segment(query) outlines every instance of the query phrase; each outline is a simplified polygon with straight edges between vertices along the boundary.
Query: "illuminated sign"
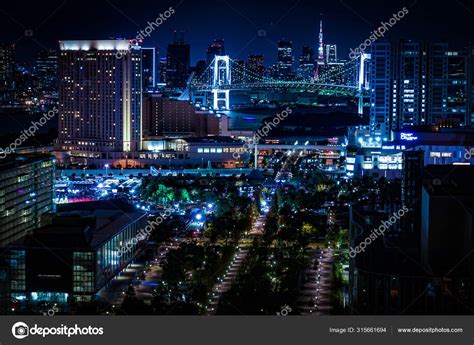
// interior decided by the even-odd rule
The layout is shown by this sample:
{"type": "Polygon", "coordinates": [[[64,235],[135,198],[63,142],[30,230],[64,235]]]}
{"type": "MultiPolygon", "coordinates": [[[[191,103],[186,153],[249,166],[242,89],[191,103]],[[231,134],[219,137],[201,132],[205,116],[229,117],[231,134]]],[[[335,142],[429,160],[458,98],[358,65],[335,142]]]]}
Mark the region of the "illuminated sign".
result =
{"type": "Polygon", "coordinates": [[[414,136],[413,133],[402,133],[404,132],[400,133],[400,138],[401,140],[410,141],[414,141],[418,139],[418,137],[414,136]]]}

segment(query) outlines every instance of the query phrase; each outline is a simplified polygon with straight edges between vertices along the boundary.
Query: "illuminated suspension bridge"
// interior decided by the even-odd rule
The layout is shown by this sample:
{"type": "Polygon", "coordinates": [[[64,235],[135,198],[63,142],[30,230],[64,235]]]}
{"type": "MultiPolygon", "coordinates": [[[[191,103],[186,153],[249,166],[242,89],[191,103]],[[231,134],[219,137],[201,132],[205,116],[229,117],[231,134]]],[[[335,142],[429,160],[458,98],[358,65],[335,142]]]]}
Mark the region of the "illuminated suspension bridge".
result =
{"type": "Polygon", "coordinates": [[[367,61],[371,56],[367,54],[362,54],[359,58],[344,65],[344,69],[337,71],[327,71],[318,75],[318,80],[280,80],[261,75],[226,56],[216,56],[204,72],[199,75],[192,74],[188,82],[188,87],[180,98],[184,99],[197,100],[194,96],[197,93],[204,96],[199,103],[206,104],[207,96],[212,94],[212,108],[216,110],[223,109],[230,110],[230,95],[232,91],[245,90],[265,90],[285,92],[301,92],[308,91],[317,93],[321,95],[353,97],[358,99],[358,112],[362,115],[363,107],[363,98],[369,94],[369,89],[365,71],[367,61]],[[343,80],[346,75],[355,75],[353,85],[342,85],[332,82],[336,80],[343,80]]]}

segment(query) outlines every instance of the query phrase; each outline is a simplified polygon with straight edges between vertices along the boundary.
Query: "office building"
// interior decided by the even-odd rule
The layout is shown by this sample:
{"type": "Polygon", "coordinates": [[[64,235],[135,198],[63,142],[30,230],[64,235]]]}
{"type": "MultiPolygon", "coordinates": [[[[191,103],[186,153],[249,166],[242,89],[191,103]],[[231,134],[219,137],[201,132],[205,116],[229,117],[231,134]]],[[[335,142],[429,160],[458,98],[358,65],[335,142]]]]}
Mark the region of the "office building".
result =
{"type": "MultiPolygon", "coordinates": [[[[401,41],[396,43],[377,41],[371,45],[370,55],[369,82],[372,90],[370,116],[372,133],[386,137],[393,130],[407,129],[416,126],[442,125],[447,123],[448,107],[447,99],[448,85],[448,44],[441,43],[401,41]]],[[[453,82],[459,77],[458,73],[452,76],[453,82]]]]}
{"type": "Polygon", "coordinates": [[[70,312],[75,304],[89,301],[105,292],[111,280],[123,270],[143,247],[144,241],[140,234],[144,232],[147,225],[145,213],[122,201],[109,200],[103,201],[58,205],[58,213],[45,215],[43,220],[46,224],[23,237],[9,246],[6,255],[9,261],[10,300],[16,302],[12,308],[14,312],[40,312],[43,303],[56,304],[60,312],[70,312]],[[120,250],[126,247],[130,250],[120,250]],[[132,240],[138,238],[137,243],[132,240]]]}
{"type": "Polygon", "coordinates": [[[58,93],[58,52],[54,50],[48,50],[44,51],[41,51],[38,55],[37,61],[36,62],[35,73],[39,80],[39,89],[45,94],[58,93]]]}
{"type": "Polygon", "coordinates": [[[198,110],[195,106],[185,101],[181,101],[164,97],[159,94],[151,94],[144,97],[143,112],[143,133],[144,137],[179,137],[194,136],[219,135],[219,119],[213,114],[198,110]]]}
{"type": "Polygon", "coordinates": [[[148,89],[152,89],[156,86],[157,82],[157,61],[159,61],[159,56],[156,51],[154,47],[142,47],[142,90],[145,91],[148,89]]]}
{"type": "Polygon", "coordinates": [[[318,65],[318,75],[319,79],[325,83],[329,84],[342,85],[346,85],[344,63],[339,63],[335,62],[333,63],[327,63],[323,65],[318,65]]]}
{"type": "Polygon", "coordinates": [[[473,265],[474,235],[474,187],[474,166],[458,166],[454,167],[443,165],[429,165],[424,170],[422,193],[422,203],[421,254],[422,262],[425,267],[439,275],[449,275],[452,269],[472,277],[474,273],[473,265]]]}
{"type": "Polygon", "coordinates": [[[205,137],[171,138],[149,138],[144,141],[144,148],[147,152],[140,153],[139,157],[142,163],[149,166],[164,167],[176,166],[190,168],[233,168],[244,167],[251,154],[243,147],[244,142],[230,137],[216,136],[207,136],[205,137]]]}
{"type": "Polygon", "coordinates": [[[303,46],[301,55],[299,60],[299,64],[297,70],[297,77],[300,79],[309,81],[314,80],[315,76],[316,68],[314,61],[314,51],[308,46],[303,46]]]}
{"type": "Polygon", "coordinates": [[[59,132],[56,149],[71,152],[71,156],[81,160],[107,158],[107,152],[132,152],[140,150],[141,136],[142,59],[140,46],[131,46],[127,40],[100,40],[98,41],[60,41],[59,71],[59,132]]]}
{"type": "Polygon", "coordinates": [[[167,62],[167,57],[165,56],[166,57],[161,57],[160,56],[158,65],[159,81],[160,85],[166,85],[166,80],[167,80],[166,76],[167,62]]]}
{"type": "MultiPolygon", "coordinates": [[[[383,235],[375,240],[362,252],[351,256],[349,273],[350,290],[349,297],[352,310],[360,314],[471,314],[474,303],[474,268],[473,243],[474,227],[472,207],[474,200],[472,196],[474,173],[473,166],[430,165],[422,169],[422,177],[417,166],[413,177],[420,192],[412,195],[412,203],[418,199],[422,207],[405,212],[398,212],[402,206],[395,197],[393,206],[386,201],[381,205],[368,200],[350,206],[350,237],[351,247],[355,248],[396,211],[400,218],[393,223],[383,235]],[[421,226],[416,233],[411,234],[411,226],[414,219],[422,219],[421,226]]],[[[421,158],[414,156],[417,161],[421,158]]]]}
{"type": "Polygon", "coordinates": [[[15,49],[14,45],[8,45],[4,44],[0,46],[0,105],[13,105],[15,101],[15,69],[16,71],[15,62],[15,49]]]}
{"type": "Polygon", "coordinates": [[[293,63],[294,59],[292,51],[293,47],[292,41],[284,39],[281,39],[278,43],[278,51],[277,62],[275,66],[275,76],[277,79],[286,80],[291,79],[293,75],[293,63]]]}
{"type": "Polygon", "coordinates": [[[469,95],[472,89],[472,70],[469,65],[470,56],[469,55],[468,49],[454,50],[450,49],[447,53],[448,69],[447,94],[446,108],[447,110],[446,119],[444,123],[440,123],[441,126],[450,127],[472,127],[471,112],[470,107],[471,101],[469,95]]]}
{"type": "Polygon", "coordinates": [[[41,215],[45,213],[53,211],[53,194],[54,166],[53,157],[49,155],[35,155],[9,155],[0,161],[0,246],[5,246],[12,242],[17,240],[22,237],[29,231],[41,225],[41,215]]]}
{"type": "Polygon", "coordinates": [[[249,55],[245,65],[247,69],[251,71],[257,75],[259,77],[264,76],[265,72],[264,57],[263,55],[249,55]]]}
{"type": "Polygon", "coordinates": [[[334,63],[338,62],[337,57],[337,46],[334,44],[326,44],[325,47],[325,62],[326,64],[330,63],[334,63]]]}
{"type": "Polygon", "coordinates": [[[182,31],[179,35],[175,32],[173,43],[169,44],[167,49],[166,70],[166,83],[169,88],[185,88],[187,84],[187,80],[190,72],[190,45],[185,43],[184,42],[184,34],[182,31]]]}
{"type": "Polygon", "coordinates": [[[215,39],[208,48],[206,54],[206,59],[207,65],[211,65],[212,61],[213,61],[215,56],[218,55],[218,56],[222,56],[226,55],[225,50],[224,39],[215,39]]]}
{"type": "Polygon", "coordinates": [[[393,131],[387,140],[376,135],[372,135],[369,126],[349,127],[348,136],[348,143],[346,165],[348,176],[362,176],[385,177],[389,179],[402,178],[403,156],[404,151],[419,151],[423,153],[422,161],[424,166],[431,165],[450,165],[474,164],[474,157],[471,153],[471,149],[474,145],[474,130],[465,128],[448,128],[444,127],[418,128],[411,131],[393,131]]]}

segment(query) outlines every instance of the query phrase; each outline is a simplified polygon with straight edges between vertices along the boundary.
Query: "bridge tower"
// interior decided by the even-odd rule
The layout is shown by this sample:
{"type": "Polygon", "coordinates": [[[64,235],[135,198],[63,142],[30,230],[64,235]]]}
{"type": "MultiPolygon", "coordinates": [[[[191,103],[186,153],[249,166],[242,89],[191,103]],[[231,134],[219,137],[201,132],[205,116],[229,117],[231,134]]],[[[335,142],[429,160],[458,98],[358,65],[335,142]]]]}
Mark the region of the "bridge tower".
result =
{"type": "Polygon", "coordinates": [[[224,103],[223,107],[227,110],[231,109],[230,108],[230,90],[222,90],[221,87],[226,85],[230,85],[232,81],[231,78],[231,68],[230,63],[231,61],[228,55],[223,56],[215,55],[213,62],[212,79],[213,107],[214,110],[219,110],[219,103],[224,103]]]}
{"type": "Polygon", "coordinates": [[[363,89],[367,89],[369,88],[369,84],[367,79],[366,78],[366,60],[370,60],[371,56],[370,54],[362,53],[361,53],[360,57],[360,61],[357,86],[358,92],[358,114],[362,115],[363,113],[363,89]]]}

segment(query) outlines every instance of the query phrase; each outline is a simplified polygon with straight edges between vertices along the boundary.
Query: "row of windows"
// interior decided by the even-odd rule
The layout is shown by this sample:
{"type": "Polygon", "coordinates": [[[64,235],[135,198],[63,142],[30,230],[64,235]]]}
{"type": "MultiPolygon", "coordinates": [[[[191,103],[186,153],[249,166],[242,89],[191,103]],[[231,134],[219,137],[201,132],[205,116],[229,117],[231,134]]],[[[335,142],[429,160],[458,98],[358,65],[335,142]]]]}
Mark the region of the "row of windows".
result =
{"type": "Polygon", "coordinates": [[[197,153],[228,153],[239,152],[243,152],[246,150],[242,147],[237,148],[231,147],[229,148],[197,148],[197,153]]]}

